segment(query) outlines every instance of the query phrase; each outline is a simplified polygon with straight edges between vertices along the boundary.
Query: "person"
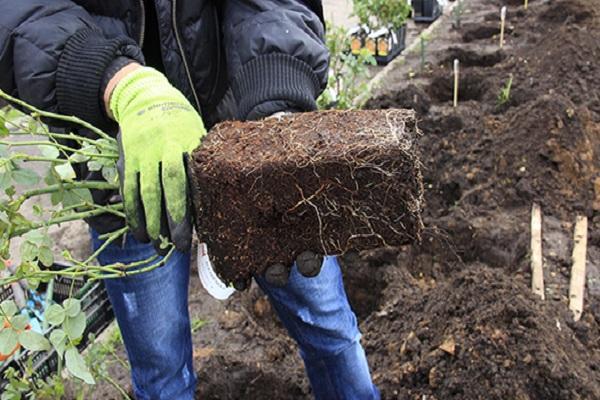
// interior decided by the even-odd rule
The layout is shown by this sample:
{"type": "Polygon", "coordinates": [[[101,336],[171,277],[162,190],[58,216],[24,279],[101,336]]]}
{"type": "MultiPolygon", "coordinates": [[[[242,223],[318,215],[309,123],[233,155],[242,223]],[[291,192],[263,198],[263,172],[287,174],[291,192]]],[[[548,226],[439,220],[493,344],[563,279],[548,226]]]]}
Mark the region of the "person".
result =
{"type": "MultiPolygon", "coordinates": [[[[231,0],[227,1],[187,0],[0,0],[0,88],[44,110],[78,117],[117,137],[120,145],[119,166],[121,193],[94,191],[94,200],[102,204],[123,200],[130,232],[121,243],[111,243],[98,257],[102,264],[145,260],[155,254],[162,236],[170,239],[178,249],[164,266],[148,273],[106,281],[106,287],[120,327],[131,366],[133,389],[137,399],[193,399],[196,378],[193,366],[190,322],[188,312],[188,289],[192,230],[185,156],[198,146],[209,127],[225,119],[254,120],[282,112],[302,112],[316,109],[316,99],[327,83],[328,54],[324,41],[324,24],[320,0],[231,0]]],[[[311,261],[323,259],[322,267],[314,277],[303,277],[297,265],[292,266],[285,280],[254,277],[298,346],[316,399],[379,399],[379,394],[371,379],[356,320],[344,291],[340,267],[335,257],[313,257],[311,261]]],[[[102,245],[101,235],[121,227],[124,222],[114,215],[89,219],[95,249],[102,245]]],[[[77,167],[80,179],[99,179],[98,171],[89,171],[83,163],[77,167]]]]}

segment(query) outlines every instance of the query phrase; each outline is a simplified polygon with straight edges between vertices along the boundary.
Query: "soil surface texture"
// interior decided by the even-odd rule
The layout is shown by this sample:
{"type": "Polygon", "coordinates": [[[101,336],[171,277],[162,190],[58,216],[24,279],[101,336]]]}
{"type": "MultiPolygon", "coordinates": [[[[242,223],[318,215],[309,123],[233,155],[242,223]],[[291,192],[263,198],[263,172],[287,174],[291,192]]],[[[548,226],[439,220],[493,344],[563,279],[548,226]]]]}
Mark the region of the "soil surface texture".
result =
{"type": "Polygon", "coordinates": [[[256,122],[226,122],[213,128],[201,146],[193,154],[191,163],[193,195],[199,240],[207,243],[210,255],[221,277],[227,282],[247,279],[251,274],[260,273],[268,266],[277,263],[290,266],[296,256],[306,250],[321,254],[342,254],[352,250],[363,250],[409,243],[419,238],[422,225],[420,217],[423,188],[419,160],[415,145],[418,134],[414,112],[405,110],[379,111],[329,111],[297,114],[256,122]]]}

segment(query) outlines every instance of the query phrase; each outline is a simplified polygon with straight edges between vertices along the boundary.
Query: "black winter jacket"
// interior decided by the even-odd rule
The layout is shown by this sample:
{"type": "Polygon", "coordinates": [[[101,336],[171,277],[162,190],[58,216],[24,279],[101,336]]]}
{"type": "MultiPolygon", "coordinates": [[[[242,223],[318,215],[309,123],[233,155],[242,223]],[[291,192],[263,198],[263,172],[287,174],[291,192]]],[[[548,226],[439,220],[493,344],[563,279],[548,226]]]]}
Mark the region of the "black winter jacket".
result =
{"type": "MultiPolygon", "coordinates": [[[[100,92],[108,70],[124,57],[144,62],[141,47],[154,50],[159,47],[165,74],[199,111],[208,127],[223,119],[252,119],[287,110],[307,111],[316,108],[315,99],[326,85],[328,56],[323,37],[322,3],[318,0],[31,0],[0,0],[0,88],[14,96],[45,110],[79,117],[109,132],[116,133],[117,126],[105,116],[100,92]],[[143,43],[146,37],[159,39],[160,43],[143,43]],[[156,13],[150,13],[145,9],[154,1],[156,13]],[[158,28],[158,34],[145,32],[148,27],[158,28]],[[148,14],[158,19],[148,21],[148,14]]],[[[93,218],[87,222],[101,233],[110,232],[124,224],[120,218],[110,215],[93,218]]],[[[81,179],[102,180],[100,173],[87,170],[83,162],[76,171],[81,179]]],[[[115,192],[93,191],[95,202],[102,204],[112,201],[115,192]]]]}
{"type": "MultiPolygon", "coordinates": [[[[224,119],[260,116],[290,108],[303,111],[315,108],[315,99],[326,84],[328,55],[323,38],[322,6],[319,0],[153,0],[157,10],[160,44],[145,44],[160,46],[165,73],[171,82],[197,107],[208,126],[224,119]]],[[[106,117],[102,106],[100,90],[105,69],[118,57],[123,56],[143,62],[141,47],[145,38],[146,12],[143,0],[0,0],[0,88],[42,109],[76,116],[107,130],[116,127],[106,117]]]]}

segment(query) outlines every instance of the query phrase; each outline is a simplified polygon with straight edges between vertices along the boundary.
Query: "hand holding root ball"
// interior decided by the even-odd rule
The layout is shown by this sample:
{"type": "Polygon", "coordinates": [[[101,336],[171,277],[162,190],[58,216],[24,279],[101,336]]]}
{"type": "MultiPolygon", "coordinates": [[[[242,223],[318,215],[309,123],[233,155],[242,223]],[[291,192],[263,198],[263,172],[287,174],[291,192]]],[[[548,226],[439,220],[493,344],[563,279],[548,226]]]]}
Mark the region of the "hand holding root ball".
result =
{"type": "MultiPolygon", "coordinates": [[[[320,272],[324,257],[321,255],[307,250],[299,254],[296,258],[294,264],[300,274],[307,278],[312,278],[317,276],[320,272]]],[[[266,268],[263,274],[265,280],[270,284],[277,287],[283,287],[287,284],[291,270],[295,266],[287,266],[281,263],[275,263],[266,268]]],[[[234,283],[234,287],[240,291],[245,290],[249,285],[249,281],[239,280],[234,283]]]]}

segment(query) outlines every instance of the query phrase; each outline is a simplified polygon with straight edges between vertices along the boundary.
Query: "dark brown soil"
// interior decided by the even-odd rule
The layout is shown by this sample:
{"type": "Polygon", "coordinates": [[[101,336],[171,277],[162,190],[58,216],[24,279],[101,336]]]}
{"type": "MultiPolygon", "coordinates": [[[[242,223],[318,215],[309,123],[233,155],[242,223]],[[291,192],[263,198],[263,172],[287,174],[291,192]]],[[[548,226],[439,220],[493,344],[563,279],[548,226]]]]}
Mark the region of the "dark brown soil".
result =
{"type": "Polygon", "coordinates": [[[599,357],[589,357],[589,352],[570,325],[570,315],[540,301],[530,291],[524,277],[511,277],[501,271],[477,266],[465,269],[448,281],[429,289],[414,291],[411,297],[401,298],[402,306],[386,308],[366,322],[366,351],[374,356],[370,360],[380,374],[375,377],[388,392],[398,393],[398,399],[546,399],[600,399],[600,383],[598,379],[599,357]],[[384,336],[377,332],[388,332],[384,336]]]}
{"type": "Polygon", "coordinates": [[[527,12],[509,8],[510,27],[505,48],[497,50],[497,25],[485,16],[498,12],[476,2],[474,14],[464,28],[453,34],[466,44],[459,46],[451,40],[431,58],[432,69],[417,75],[418,84],[410,83],[370,100],[369,106],[406,106],[404,90],[410,94],[425,90],[431,102],[428,108],[416,108],[424,135],[420,143],[423,156],[426,206],[424,213],[425,228],[422,245],[406,249],[393,262],[403,283],[394,286],[388,281],[379,310],[371,314],[363,326],[367,353],[370,357],[375,381],[389,399],[600,399],[600,293],[598,285],[600,259],[596,232],[600,226],[600,101],[600,72],[596,61],[600,55],[600,28],[595,2],[588,0],[568,0],[533,4],[527,12]],[[586,307],[581,321],[574,323],[567,308],[574,218],[578,213],[590,217],[586,307]],[[531,204],[540,203],[544,213],[544,260],[547,301],[543,302],[531,294],[529,264],[529,223],[531,204]],[[456,57],[461,61],[460,104],[453,109],[451,64],[456,57]],[[513,80],[509,100],[500,105],[499,94],[512,74],[513,80]]]}
{"type": "Polygon", "coordinates": [[[298,114],[283,118],[257,122],[227,122],[214,127],[200,148],[194,152],[191,165],[199,240],[206,242],[220,276],[227,282],[248,279],[250,274],[259,273],[274,262],[289,266],[298,254],[306,250],[322,254],[342,254],[351,250],[364,250],[384,246],[395,246],[415,241],[420,236],[421,224],[420,214],[423,188],[419,160],[413,145],[419,135],[413,111],[388,110],[384,111],[334,111],[298,114]]]}

